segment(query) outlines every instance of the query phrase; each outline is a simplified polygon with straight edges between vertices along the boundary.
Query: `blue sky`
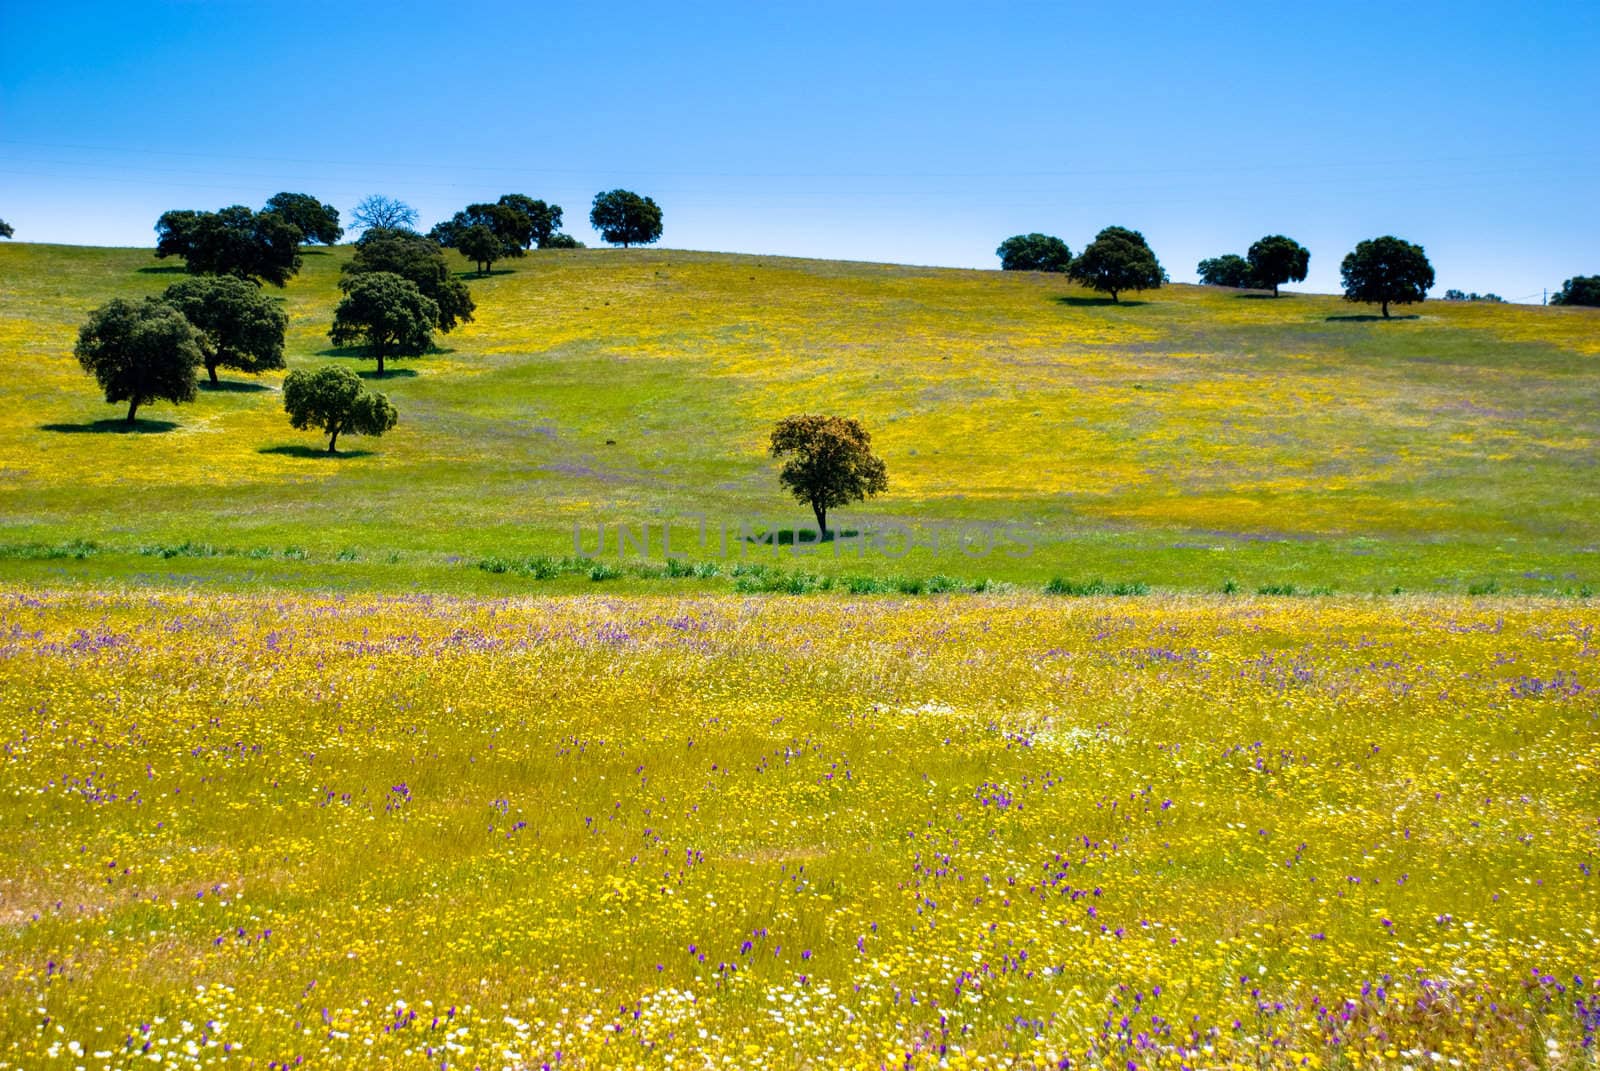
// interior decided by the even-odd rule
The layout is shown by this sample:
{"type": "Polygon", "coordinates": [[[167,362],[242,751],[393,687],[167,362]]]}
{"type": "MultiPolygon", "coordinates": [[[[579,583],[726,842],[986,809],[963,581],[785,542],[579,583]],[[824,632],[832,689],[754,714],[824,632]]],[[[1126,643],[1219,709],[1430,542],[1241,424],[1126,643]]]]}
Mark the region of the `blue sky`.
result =
{"type": "Polygon", "coordinates": [[[1034,230],[1060,235],[1075,251],[1108,223],[1143,230],[1175,281],[1192,281],[1199,258],[1243,249],[1263,233],[1286,232],[1313,250],[1307,290],[1337,290],[1339,260],[1359,239],[1392,232],[1425,246],[1446,286],[1528,298],[1574,274],[1600,273],[1600,119],[1592,73],[1600,64],[1600,5],[1568,3],[1252,4],[667,4],[85,3],[0,0],[0,211],[21,240],[144,245],[161,210],[261,203],[277,190],[308,191],[347,211],[362,195],[381,191],[415,205],[425,226],[469,202],[520,191],[564,205],[570,233],[593,245],[587,209],[595,191],[625,185],[663,205],[664,246],[989,268],[1004,236],[1034,230]]]}

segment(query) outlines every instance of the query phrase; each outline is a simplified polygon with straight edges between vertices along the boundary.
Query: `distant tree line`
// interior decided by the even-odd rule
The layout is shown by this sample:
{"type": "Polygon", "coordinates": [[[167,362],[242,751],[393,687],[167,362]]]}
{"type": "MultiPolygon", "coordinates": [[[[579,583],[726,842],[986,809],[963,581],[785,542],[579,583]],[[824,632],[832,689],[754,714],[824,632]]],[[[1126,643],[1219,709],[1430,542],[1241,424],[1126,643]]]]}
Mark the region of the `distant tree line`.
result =
{"type": "Polygon", "coordinates": [[[1101,230],[1082,253],[1074,257],[1066,243],[1057,237],[1038,233],[1014,236],[1005,240],[996,251],[1002,262],[1002,270],[1042,271],[1063,273],[1082,286],[1110,295],[1115,304],[1123,292],[1157,289],[1167,281],[1167,276],[1141,233],[1117,225],[1101,230]]]}
{"type": "Polygon", "coordinates": [[[1555,305],[1600,307],[1600,275],[1594,276],[1576,276],[1565,281],[1562,288],[1550,297],[1550,304],[1555,305]]]}
{"type": "Polygon", "coordinates": [[[1240,288],[1272,289],[1274,297],[1279,296],[1279,287],[1285,283],[1304,281],[1308,273],[1309,251],[1295,241],[1283,235],[1269,235],[1252,244],[1245,256],[1230,254],[1201,261],[1197,267],[1201,284],[1240,288]]]}

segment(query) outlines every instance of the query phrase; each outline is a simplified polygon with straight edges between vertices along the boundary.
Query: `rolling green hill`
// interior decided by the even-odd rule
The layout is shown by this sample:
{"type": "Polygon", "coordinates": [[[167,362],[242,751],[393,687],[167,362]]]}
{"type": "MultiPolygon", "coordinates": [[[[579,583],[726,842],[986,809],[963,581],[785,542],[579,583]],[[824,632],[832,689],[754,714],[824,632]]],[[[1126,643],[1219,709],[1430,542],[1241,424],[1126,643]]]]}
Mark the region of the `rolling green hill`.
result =
{"type": "MultiPolygon", "coordinates": [[[[674,545],[693,561],[718,560],[720,548],[692,545],[697,516],[732,529],[728,557],[821,576],[952,576],[1038,586],[1054,576],[1211,591],[1231,580],[1243,587],[1577,592],[1600,583],[1600,310],[1426,303],[1387,323],[1332,296],[1254,294],[1178,285],[1114,306],[1053,276],[654,250],[538,252],[472,284],[478,319],[381,381],[402,418],[383,440],[341,440],[345,456],[320,457],[318,437],[289,428],[274,377],[233,377],[189,406],[150,405],[138,432],[125,434],[70,350],[88,310],[112,297],[157,293],[183,273],[145,250],[7,244],[0,259],[0,576],[58,582],[114,579],[494,591],[593,588],[586,571],[519,567],[529,556],[571,556],[575,525],[589,551],[603,523],[618,586],[726,585],[727,579],[658,579],[613,553],[614,525],[675,520],[674,545]],[[847,530],[900,522],[920,545],[901,556],[863,550],[861,537],[802,556],[740,541],[739,528],[803,526],[810,514],[780,492],[763,443],[775,418],[806,410],[859,417],[889,465],[890,494],[837,516],[847,530]],[[982,557],[984,524],[1006,532],[982,557]]],[[[304,273],[281,293],[291,318],[290,367],[334,361],[371,368],[327,343],[343,249],[307,251],[304,273]]]]}

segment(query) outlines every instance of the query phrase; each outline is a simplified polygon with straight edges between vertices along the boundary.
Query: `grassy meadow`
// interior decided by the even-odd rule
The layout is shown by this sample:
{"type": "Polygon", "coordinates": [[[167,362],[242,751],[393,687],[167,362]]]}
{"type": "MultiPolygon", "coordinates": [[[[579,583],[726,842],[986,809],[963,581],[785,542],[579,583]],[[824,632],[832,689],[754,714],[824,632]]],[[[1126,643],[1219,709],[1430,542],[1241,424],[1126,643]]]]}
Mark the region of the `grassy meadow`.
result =
{"type": "Polygon", "coordinates": [[[0,1068],[130,1067],[829,1068],[1594,1067],[1597,1029],[1597,612],[1564,599],[1250,597],[815,599],[734,596],[520,599],[145,591],[8,593],[0,612],[0,1068]]]}
{"type": "MultiPolygon", "coordinates": [[[[127,580],[148,583],[507,593],[589,590],[589,568],[572,566],[575,526],[592,551],[598,528],[675,522],[674,547],[719,576],[663,577],[658,528],[647,561],[614,562],[622,591],[727,590],[740,554],[783,575],[771,586],[802,590],[849,577],[1008,583],[1036,589],[1052,578],[1187,591],[1246,590],[1579,593],[1600,583],[1600,486],[1594,468],[1600,425],[1600,314],[1596,310],[1426,303],[1389,322],[1331,296],[1282,297],[1177,285],[1114,306],[1053,276],[650,250],[542,251],[472,283],[478,319],[441,340],[441,352],[404,364],[383,381],[402,423],[383,440],[348,439],[343,457],[324,458],[318,436],[289,428],[274,377],[237,376],[189,406],[151,405],[130,435],[70,354],[86,312],[113,296],[157,293],[183,273],[147,250],[5,245],[0,255],[0,576],[48,584],[127,580]],[[792,529],[812,522],[778,487],[764,441],[776,418],[805,410],[859,417],[889,465],[890,494],[836,515],[844,528],[904,524],[915,546],[864,554],[859,540],[798,555],[740,541],[738,528],[792,529]],[[729,548],[696,546],[698,516],[732,531],[729,548]],[[1005,537],[984,555],[983,530],[1025,533],[1029,552],[1005,537]]],[[[326,340],[346,248],[307,250],[304,272],[281,293],[291,317],[290,367],[335,361],[370,369],[326,340]]]]}
{"type": "MultiPolygon", "coordinates": [[[[339,457],[286,422],[277,376],[231,375],[187,406],[150,405],[130,432],[71,357],[78,323],[107,298],[157,293],[183,274],[145,250],[6,245],[0,261],[0,1071],[150,1067],[685,1068],[1596,1068],[1600,908],[1600,604],[1600,310],[1427,303],[1385,322],[1336,298],[1173,286],[1114,305],[1050,276],[651,250],[540,252],[472,283],[478,318],[381,380],[401,420],[383,439],[341,438],[339,457]],[[889,466],[889,494],[830,516],[844,535],[820,547],[749,542],[811,521],[779,488],[764,442],[775,420],[802,411],[858,417],[889,466]],[[618,524],[651,541],[618,553],[618,524]]],[[[290,367],[364,362],[326,341],[346,248],[312,251],[286,291],[290,367]]]]}

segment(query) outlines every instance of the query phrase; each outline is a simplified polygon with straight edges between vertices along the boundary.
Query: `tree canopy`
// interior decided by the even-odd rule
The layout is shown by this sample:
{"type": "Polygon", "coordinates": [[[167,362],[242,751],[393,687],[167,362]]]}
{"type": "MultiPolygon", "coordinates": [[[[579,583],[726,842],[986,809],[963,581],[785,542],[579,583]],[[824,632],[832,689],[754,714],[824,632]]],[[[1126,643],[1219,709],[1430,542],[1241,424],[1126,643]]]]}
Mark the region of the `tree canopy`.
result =
{"type": "Polygon", "coordinates": [[[1244,258],[1236,254],[1226,254],[1219,257],[1209,258],[1199,262],[1197,269],[1201,284],[1234,288],[1250,288],[1253,284],[1254,276],[1250,263],[1244,258]]]}
{"type": "Polygon", "coordinates": [[[1085,287],[1111,295],[1113,302],[1118,302],[1120,292],[1129,290],[1140,291],[1159,288],[1165,280],[1165,274],[1141,232],[1114,226],[1103,229],[1074,261],[1068,270],[1069,277],[1085,287]]]}
{"type": "Polygon", "coordinates": [[[212,384],[218,383],[217,368],[222,366],[253,374],[284,367],[283,349],[288,319],[282,307],[253,283],[230,276],[199,276],[176,283],[167,289],[162,299],[182,313],[198,333],[203,362],[212,384]]]}
{"type": "Polygon", "coordinates": [[[303,236],[300,228],[274,212],[257,213],[239,204],[215,212],[176,210],[163,213],[156,225],[158,258],[177,256],[185,260],[186,269],[192,274],[232,275],[240,278],[260,280],[281,287],[300,270],[301,262],[298,247],[303,236]]]}
{"type": "Polygon", "coordinates": [[[352,229],[363,231],[374,229],[400,229],[412,227],[417,221],[418,215],[415,209],[402,201],[382,195],[374,194],[363,199],[352,212],[352,229]]]}
{"type": "Polygon", "coordinates": [[[284,406],[293,427],[300,430],[317,429],[329,434],[328,453],[334,454],[340,433],[380,436],[395,426],[398,419],[397,412],[385,394],[368,391],[358,376],[346,369],[335,366],[325,366],[313,369],[297,369],[286,376],[283,387],[284,406]]]}
{"type": "Polygon", "coordinates": [[[1024,235],[1012,236],[1001,243],[995,252],[1001,261],[1002,270],[1013,271],[1067,272],[1073,258],[1067,244],[1059,238],[1035,232],[1024,235]]]}
{"type": "Polygon", "coordinates": [[[82,368],[97,379],[108,403],[129,402],[126,423],[133,425],[138,407],[160,399],[178,403],[192,401],[196,393],[196,369],[203,359],[199,335],[179,310],[157,297],[135,302],[118,298],[93,311],[80,330],[74,353],[82,368]]]}
{"type": "Polygon", "coordinates": [[[263,211],[274,213],[296,226],[302,232],[304,242],[330,245],[337,243],[343,234],[338,210],[330,204],[319,202],[315,197],[301,193],[280,192],[267,201],[263,211]]]}
{"type": "Polygon", "coordinates": [[[1550,297],[1550,303],[1554,305],[1575,306],[1600,306],[1600,275],[1594,276],[1576,276],[1565,281],[1561,289],[1550,297]]]}
{"type": "Polygon", "coordinates": [[[364,349],[366,357],[377,360],[377,374],[384,375],[386,359],[419,356],[432,346],[432,331],[439,318],[438,305],[422,294],[413,282],[394,273],[380,271],[360,274],[346,279],[346,294],[337,307],[329,336],[336,346],[357,345],[364,349]]]}
{"type": "Polygon", "coordinates": [[[818,522],[820,538],[827,538],[826,511],[885,492],[888,486],[885,463],[871,452],[869,435],[855,419],[814,415],[796,415],[780,420],[770,435],[770,456],[785,459],[778,481],[801,503],[810,505],[818,522]]]}
{"type": "Polygon", "coordinates": [[[366,230],[357,242],[354,257],[342,268],[341,289],[346,291],[355,277],[375,272],[388,272],[410,280],[423,295],[435,303],[439,312],[434,326],[446,334],[459,324],[473,320],[475,305],[467,285],[452,274],[449,264],[437,243],[412,231],[382,228],[366,230]]]}
{"type": "Polygon", "coordinates": [[[429,237],[442,246],[455,249],[477,265],[480,274],[486,274],[495,261],[509,257],[522,257],[531,240],[532,222],[520,209],[503,203],[478,203],[458,212],[449,220],[436,225],[429,231],[429,237]]]}
{"type": "Polygon", "coordinates": [[[560,205],[551,204],[520,194],[507,194],[500,197],[497,204],[518,213],[526,223],[517,236],[523,247],[551,248],[554,239],[568,237],[558,233],[562,223],[563,211],[560,205]]]}
{"type": "Polygon", "coordinates": [[[1383,317],[1389,318],[1389,305],[1423,302],[1434,281],[1434,272],[1422,247],[1392,236],[1385,236],[1360,242],[1343,260],[1341,269],[1346,301],[1380,304],[1383,317]]]}
{"type": "Polygon", "coordinates": [[[652,199],[626,190],[617,189],[596,194],[589,219],[592,225],[606,242],[626,248],[633,244],[649,244],[658,241],[662,234],[662,219],[661,210],[652,199]]]}
{"type": "Polygon", "coordinates": [[[1268,235],[1250,245],[1247,256],[1255,285],[1271,288],[1275,298],[1279,293],[1279,288],[1282,283],[1304,281],[1308,273],[1309,251],[1290,238],[1280,235],[1268,235]]]}

